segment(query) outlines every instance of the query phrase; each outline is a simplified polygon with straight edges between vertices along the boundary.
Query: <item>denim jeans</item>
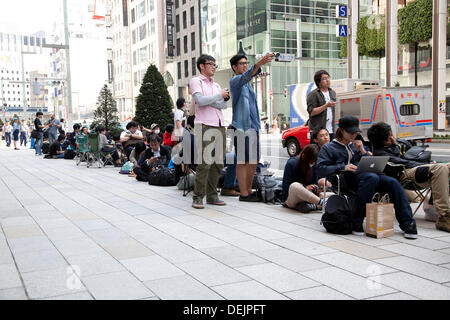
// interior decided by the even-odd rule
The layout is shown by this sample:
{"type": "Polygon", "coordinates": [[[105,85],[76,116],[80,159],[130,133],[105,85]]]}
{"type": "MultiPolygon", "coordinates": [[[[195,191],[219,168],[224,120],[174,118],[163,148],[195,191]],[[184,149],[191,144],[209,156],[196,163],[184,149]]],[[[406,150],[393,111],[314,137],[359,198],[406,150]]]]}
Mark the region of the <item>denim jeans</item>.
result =
{"type": "Polygon", "coordinates": [[[48,131],[49,144],[52,145],[54,141],[55,142],[57,139],[57,134],[56,134],[49,132],[48,131]]]}
{"type": "Polygon", "coordinates": [[[44,133],[40,132],[40,137],[36,139],[35,140],[35,153],[38,154],[42,154],[42,148],[43,138],[43,134],[44,133]]]}
{"type": "Polygon", "coordinates": [[[20,132],[20,145],[22,146],[23,143],[25,147],[27,144],[27,133],[25,132],[20,132]]]}
{"type": "Polygon", "coordinates": [[[234,162],[231,164],[225,164],[226,170],[226,172],[224,178],[224,189],[229,189],[233,188],[238,185],[237,181],[236,172],[236,164],[237,160],[235,152],[230,152],[232,153],[227,153],[226,159],[234,155],[234,162]]]}
{"type": "Polygon", "coordinates": [[[357,197],[357,213],[354,219],[354,223],[362,223],[366,215],[366,204],[371,202],[373,195],[377,192],[388,193],[390,200],[394,205],[396,218],[402,230],[405,226],[414,221],[412,211],[405,193],[400,183],[394,178],[384,175],[380,175],[373,173],[361,173],[356,176],[356,181],[358,186],[357,197]]]}
{"type": "Polygon", "coordinates": [[[5,132],[5,140],[8,147],[11,143],[11,133],[9,132],[5,132]]]}

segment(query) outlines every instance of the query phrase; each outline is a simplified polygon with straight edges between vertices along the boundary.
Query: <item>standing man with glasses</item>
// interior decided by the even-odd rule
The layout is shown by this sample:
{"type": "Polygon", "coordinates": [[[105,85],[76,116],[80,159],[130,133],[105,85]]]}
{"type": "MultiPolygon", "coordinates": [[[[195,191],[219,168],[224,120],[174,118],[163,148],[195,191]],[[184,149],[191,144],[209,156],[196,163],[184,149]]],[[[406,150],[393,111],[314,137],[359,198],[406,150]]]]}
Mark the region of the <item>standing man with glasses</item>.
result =
{"type": "Polygon", "coordinates": [[[39,111],[39,112],[36,113],[36,119],[34,120],[34,124],[35,130],[39,132],[39,138],[36,138],[35,145],[35,154],[38,155],[42,155],[43,132],[44,125],[42,125],[42,121],[43,113],[39,111]]]}
{"type": "Polygon", "coordinates": [[[261,58],[253,67],[249,68],[247,58],[244,54],[238,54],[230,59],[231,66],[235,74],[230,81],[230,87],[232,98],[232,106],[233,110],[232,125],[235,131],[234,140],[234,144],[237,157],[237,164],[236,171],[240,192],[239,201],[256,202],[260,201],[259,197],[252,191],[252,183],[255,172],[260,156],[260,148],[259,135],[261,130],[261,126],[255,91],[250,83],[251,79],[261,72],[261,66],[271,62],[275,55],[270,53],[261,58]]]}
{"type": "Polygon", "coordinates": [[[197,67],[200,72],[200,75],[191,79],[189,84],[191,93],[195,103],[195,121],[196,145],[202,147],[202,157],[198,161],[197,171],[196,172],[192,206],[197,209],[204,209],[203,198],[206,194],[206,200],[207,204],[216,205],[226,205],[225,202],[219,199],[217,191],[217,186],[221,171],[224,167],[223,160],[225,153],[226,142],[225,127],[222,110],[227,108],[227,101],[230,97],[228,90],[223,90],[219,84],[214,81],[213,77],[216,71],[217,66],[213,57],[208,55],[201,55],[197,61],[197,67]],[[217,141],[218,135],[214,136],[214,142],[215,146],[214,151],[216,159],[221,158],[221,162],[206,163],[204,153],[209,144],[204,143],[203,139],[207,130],[216,130],[220,131],[222,141],[217,141]],[[217,148],[222,143],[221,149],[217,148]]]}

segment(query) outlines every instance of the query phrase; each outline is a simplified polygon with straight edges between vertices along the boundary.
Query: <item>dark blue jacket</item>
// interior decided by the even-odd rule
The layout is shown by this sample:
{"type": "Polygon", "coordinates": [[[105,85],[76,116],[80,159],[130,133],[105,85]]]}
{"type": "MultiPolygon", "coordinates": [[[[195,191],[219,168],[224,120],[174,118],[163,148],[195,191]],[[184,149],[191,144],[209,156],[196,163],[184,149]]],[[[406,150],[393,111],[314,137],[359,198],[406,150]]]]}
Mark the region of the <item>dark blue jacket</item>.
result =
{"type": "Polygon", "coordinates": [[[318,178],[329,177],[334,174],[337,174],[346,169],[344,167],[350,163],[357,166],[362,156],[359,150],[356,149],[352,143],[346,146],[334,139],[333,141],[324,145],[321,149],[319,153],[317,162],[316,166],[317,174],[318,178]],[[352,154],[352,158],[349,163],[349,152],[353,153],[352,154]]]}
{"type": "Polygon", "coordinates": [[[291,157],[287,162],[284,169],[282,187],[283,188],[282,199],[283,203],[288,198],[289,188],[292,183],[296,182],[304,184],[306,186],[312,184],[317,184],[317,176],[316,171],[314,166],[312,172],[311,180],[305,183],[304,182],[305,178],[297,166],[298,162],[298,156],[296,157],[291,157]]]}

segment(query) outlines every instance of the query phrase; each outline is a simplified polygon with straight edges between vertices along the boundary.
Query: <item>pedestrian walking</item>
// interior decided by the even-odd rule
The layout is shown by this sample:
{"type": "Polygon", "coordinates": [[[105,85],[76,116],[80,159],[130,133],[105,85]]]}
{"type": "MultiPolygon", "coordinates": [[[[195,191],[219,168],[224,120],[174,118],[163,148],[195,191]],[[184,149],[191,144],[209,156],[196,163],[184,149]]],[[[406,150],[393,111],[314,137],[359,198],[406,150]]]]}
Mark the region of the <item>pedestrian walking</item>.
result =
{"type": "Polygon", "coordinates": [[[9,121],[6,121],[4,126],[3,129],[3,134],[5,137],[6,146],[9,147],[11,143],[11,134],[13,130],[13,128],[10,124],[9,121]]]}
{"type": "Polygon", "coordinates": [[[255,91],[250,83],[251,79],[262,72],[261,66],[271,62],[275,55],[270,53],[261,58],[254,66],[249,67],[247,57],[243,54],[237,54],[230,59],[231,66],[235,74],[230,81],[230,87],[232,99],[232,107],[233,111],[232,122],[235,131],[234,140],[235,151],[237,156],[237,160],[236,173],[240,191],[239,201],[257,202],[261,200],[252,190],[252,185],[253,179],[260,156],[260,144],[259,137],[261,129],[260,119],[255,91]]]}
{"type": "Polygon", "coordinates": [[[51,146],[57,139],[58,137],[58,131],[60,127],[61,129],[61,124],[59,120],[57,119],[55,119],[55,115],[53,114],[52,114],[50,119],[48,122],[49,129],[47,130],[49,142],[51,146]]]}
{"type": "Polygon", "coordinates": [[[17,142],[19,141],[19,137],[20,127],[19,120],[16,118],[14,118],[13,125],[13,138],[14,150],[19,150],[19,148],[17,148],[17,142]]]}
{"type": "Polygon", "coordinates": [[[334,126],[336,99],[336,94],[334,90],[330,88],[330,76],[328,72],[324,70],[320,70],[315,73],[314,77],[314,81],[317,87],[317,88],[308,94],[307,99],[307,110],[309,114],[309,119],[308,123],[310,132],[314,132],[321,128],[326,128],[330,135],[332,141],[334,138],[334,126]]]}
{"type": "Polygon", "coordinates": [[[43,128],[45,128],[45,127],[42,123],[42,121],[43,113],[39,111],[36,114],[36,119],[35,117],[34,124],[35,130],[39,132],[39,137],[35,139],[35,154],[38,155],[42,155],[43,132],[43,128]]]}
{"type": "Polygon", "coordinates": [[[25,121],[26,120],[21,120],[20,129],[19,127],[20,139],[20,146],[24,145],[25,147],[27,146],[28,134],[29,128],[25,121]]]}
{"type": "MultiPolygon", "coordinates": [[[[200,75],[190,80],[190,87],[192,98],[195,102],[195,138],[197,148],[201,148],[201,158],[198,158],[198,164],[196,172],[192,206],[197,209],[204,209],[203,198],[206,194],[206,203],[213,205],[226,205],[225,202],[219,199],[217,191],[217,186],[223,166],[223,160],[225,153],[226,142],[225,125],[222,110],[227,108],[226,100],[230,98],[229,91],[222,89],[220,85],[214,81],[214,75],[217,67],[214,57],[207,55],[201,55],[197,61],[197,65],[200,75]],[[205,149],[210,149],[209,144],[203,143],[204,135],[208,132],[214,136],[214,151],[205,157],[205,149]],[[208,159],[211,155],[215,159],[208,159]]],[[[211,138],[205,138],[205,141],[211,141],[211,138]]]]}

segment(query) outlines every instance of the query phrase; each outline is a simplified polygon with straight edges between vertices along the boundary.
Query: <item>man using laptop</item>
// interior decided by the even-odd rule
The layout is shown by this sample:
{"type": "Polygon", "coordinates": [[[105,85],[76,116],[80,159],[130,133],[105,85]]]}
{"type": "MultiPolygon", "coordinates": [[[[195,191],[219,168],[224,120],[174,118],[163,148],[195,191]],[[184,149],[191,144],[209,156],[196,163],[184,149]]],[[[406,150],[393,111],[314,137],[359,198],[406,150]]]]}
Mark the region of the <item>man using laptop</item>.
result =
{"type": "Polygon", "coordinates": [[[320,150],[316,166],[318,177],[330,177],[345,171],[352,172],[351,176],[352,180],[348,185],[355,186],[357,199],[357,212],[353,218],[352,227],[354,235],[364,235],[363,222],[366,215],[366,204],[371,202],[373,195],[378,191],[388,193],[391,200],[394,203],[395,213],[401,229],[404,233],[404,237],[408,239],[417,239],[417,229],[407,197],[400,183],[395,179],[386,175],[369,172],[356,173],[358,164],[362,157],[370,155],[360,140],[355,140],[360,131],[359,126],[359,120],[352,116],[345,116],[339,120],[339,127],[336,131],[333,141],[323,146],[320,150]]]}

